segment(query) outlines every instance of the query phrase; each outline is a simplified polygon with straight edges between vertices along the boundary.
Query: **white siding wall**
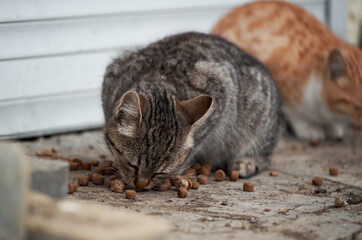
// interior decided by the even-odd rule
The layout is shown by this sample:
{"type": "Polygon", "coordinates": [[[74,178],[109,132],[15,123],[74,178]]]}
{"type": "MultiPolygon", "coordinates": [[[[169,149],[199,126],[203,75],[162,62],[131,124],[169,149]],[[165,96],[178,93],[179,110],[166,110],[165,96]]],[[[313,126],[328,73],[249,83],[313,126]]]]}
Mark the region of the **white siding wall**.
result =
{"type": "MultiPolygon", "coordinates": [[[[248,1],[243,0],[192,0],[180,1],[158,0],[140,0],[136,1],[116,0],[99,1],[95,0],[1,0],[0,5],[0,138],[25,137],[102,126],[103,120],[100,97],[100,88],[104,71],[107,64],[119,53],[119,49],[143,45],[169,34],[185,31],[194,31],[209,32],[218,19],[233,7],[248,1]]],[[[324,0],[295,0],[322,21],[326,21],[324,0]]]]}

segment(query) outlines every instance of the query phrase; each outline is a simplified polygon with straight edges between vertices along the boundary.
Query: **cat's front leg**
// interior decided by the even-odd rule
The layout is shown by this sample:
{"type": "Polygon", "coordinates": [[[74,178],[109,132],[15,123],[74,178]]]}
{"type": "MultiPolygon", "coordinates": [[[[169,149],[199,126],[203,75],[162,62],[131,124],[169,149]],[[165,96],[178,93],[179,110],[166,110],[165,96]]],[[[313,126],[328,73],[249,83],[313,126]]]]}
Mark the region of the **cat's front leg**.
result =
{"type": "Polygon", "coordinates": [[[344,136],[344,126],[339,124],[332,124],[326,127],[326,131],[328,138],[338,141],[342,141],[344,136]]]}
{"type": "Polygon", "coordinates": [[[290,118],[289,122],[296,136],[301,139],[308,140],[324,140],[325,138],[325,132],[323,128],[323,127],[315,125],[315,124],[309,122],[309,121],[299,118],[290,118]]]}
{"type": "Polygon", "coordinates": [[[242,178],[249,178],[266,169],[269,164],[269,162],[268,158],[264,157],[242,157],[242,156],[235,159],[232,164],[230,170],[237,170],[239,173],[239,177],[242,178]]]}

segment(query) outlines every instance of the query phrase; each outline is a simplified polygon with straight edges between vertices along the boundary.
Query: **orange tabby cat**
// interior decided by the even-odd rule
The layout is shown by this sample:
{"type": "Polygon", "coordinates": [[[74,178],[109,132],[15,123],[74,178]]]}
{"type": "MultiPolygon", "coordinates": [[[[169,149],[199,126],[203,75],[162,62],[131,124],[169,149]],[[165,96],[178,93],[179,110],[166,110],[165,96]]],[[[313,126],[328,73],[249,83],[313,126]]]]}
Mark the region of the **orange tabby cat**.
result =
{"type": "Polygon", "coordinates": [[[343,129],[345,125],[351,123],[359,125],[362,123],[362,51],[355,47],[345,44],[313,16],[301,8],[291,3],[271,1],[258,1],[236,8],[222,18],[211,32],[224,37],[255,57],[267,67],[276,81],[283,103],[283,110],[295,133],[299,138],[321,140],[327,137],[340,140],[343,136],[343,129]]]}

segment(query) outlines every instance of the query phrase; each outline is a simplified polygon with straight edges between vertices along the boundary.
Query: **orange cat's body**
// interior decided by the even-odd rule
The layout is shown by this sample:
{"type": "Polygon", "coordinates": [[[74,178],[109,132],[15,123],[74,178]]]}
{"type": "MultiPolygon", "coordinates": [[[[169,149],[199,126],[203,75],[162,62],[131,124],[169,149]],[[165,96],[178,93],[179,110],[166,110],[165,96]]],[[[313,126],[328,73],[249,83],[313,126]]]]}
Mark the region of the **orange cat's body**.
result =
{"type": "Polygon", "coordinates": [[[275,1],[266,2],[258,1],[236,8],[220,20],[211,32],[229,40],[262,62],[270,71],[276,82],[283,102],[283,109],[297,136],[304,138],[323,139],[326,135],[335,138],[343,137],[343,126],[349,123],[362,124],[362,53],[360,49],[345,44],[313,16],[301,8],[291,3],[275,1]]]}

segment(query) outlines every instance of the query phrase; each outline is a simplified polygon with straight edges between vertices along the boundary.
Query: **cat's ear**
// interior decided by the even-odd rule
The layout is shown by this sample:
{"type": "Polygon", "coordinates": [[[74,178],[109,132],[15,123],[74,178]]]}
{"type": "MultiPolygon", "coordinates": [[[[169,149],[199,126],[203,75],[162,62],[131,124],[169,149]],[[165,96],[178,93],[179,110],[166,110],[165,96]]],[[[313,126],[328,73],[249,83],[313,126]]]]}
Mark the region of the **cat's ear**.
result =
{"type": "Polygon", "coordinates": [[[213,98],[211,96],[207,95],[200,95],[190,100],[182,101],[176,100],[177,104],[178,105],[181,112],[185,118],[186,118],[190,125],[194,125],[202,119],[211,108],[213,102],[213,98]]]}
{"type": "Polygon", "coordinates": [[[127,91],[122,97],[116,109],[115,114],[117,120],[120,124],[119,132],[124,135],[129,136],[133,136],[134,133],[137,127],[141,124],[142,120],[142,115],[144,111],[145,104],[143,99],[137,92],[133,91],[127,91]]]}
{"type": "Polygon", "coordinates": [[[337,83],[343,83],[343,81],[346,81],[347,66],[344,58],[340,50],[336,49],[332,49],[329,54],[327,66],[327,73],[329,78],[333,81],[337,81],[337,83]]]}

